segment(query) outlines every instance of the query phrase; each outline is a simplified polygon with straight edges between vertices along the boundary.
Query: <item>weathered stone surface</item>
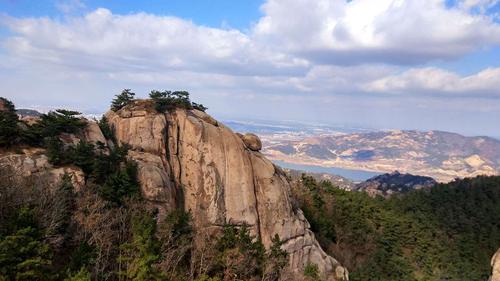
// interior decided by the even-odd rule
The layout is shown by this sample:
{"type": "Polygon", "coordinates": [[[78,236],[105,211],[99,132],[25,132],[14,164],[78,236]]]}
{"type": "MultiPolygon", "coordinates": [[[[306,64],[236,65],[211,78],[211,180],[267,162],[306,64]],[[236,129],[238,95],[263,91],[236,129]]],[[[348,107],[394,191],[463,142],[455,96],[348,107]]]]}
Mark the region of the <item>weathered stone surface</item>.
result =
{"type": "Polygon", "coordinates": [[[33,125],[39,122],[40,121],[40,117],[32,116],[23,116],[19,118],[21,119],[19,120],[21,120],[27,124],[29,125],[33,125]]]}
{"type": "Polygon", "coordinates": [[[160,156],[145,152],[130,151],[128,157],[136,162],[138,166],[138,178],[141,183],[141,189],[143,197],[148,200],[165,204],[163,208],[171,210],[177,206],[175,200],[176,198],[175,189],[172,184],[167,173],[163,162],[160,156]]]}
{"type": "Polygon", "coordinates": [[[134,114],[134,107],[127,106],[116,113],[111,111],[106,114],[109,123],[115,127],[115,134],[118,141],[122,143],[126,143],[132,146],[132,149],[152,153],[158,155],[165,155],[165,138],[166,120],[164,115],[152,113],[146,115],[144,109],[136,109],[142,113],[140,114],[134,114]]]}
{"type": "Polygon", "coordinates": [[[110,112],[106,114],[111,125],[115,130],[118,143],[128,143],[132,148],[128,156],[137,161],[139,168],[139,176],[144,196],[153,202],[164,202],[168,209],[180,204],[192,213],[195,226],[200,229],[217,227],[225,223],[240,224],[247,224],[254,235],[258,235],[266,247],[271,246],[271,238],[277,233],[284,242],[283,248],[289,253],[291,276],[302,276],[303,267],[308,263],[316,263],[326,280],[336,280],[347,279],[347,272],[338,262],[323,251],[309,229],[309,225],[301,210],[293,209],[290,200],[290,185],[282,171],[278,169],[260,153],[255,151],[260,150],[260,140],[252,135],[250,144],[202,111],[177,109],[164,114],[151,111],[148,104],[142,101],[125,107],[117,112],[110,112]]]}
{"type": "Polygon", "coordinates": [[[7,153],[0,156],[0,167],[9,167],[13,168],[15,173],[14,176],[21,178],[32,177],[42,177],[53,185],[59,183],[62,176],[67,172],[72,178],[72,182],[76,191],[80,190],[85,183],[84,173],[78,167],[61,167],[57,168],[52,166],[48,161],[47,156],[43,154],[45,150],[41,149],[24,149],[23,154],[15,153],[7,153]]]}
{"type": "Polygon", "coordinates": [[[499,248],[492,258],[491,262],[492,270],[492,276],[490,277],[490,281],[500,281],[500,248],[499,248]]]}
{"type": "Polygon", "coordinates": [[[87,125],[83,131],[84,138],[87,142],[95,144],[95,143],[100,142],[104,144],[108,143],[107,142],[101,130],[100,129],[98,124],[94,121],[89,121],[88,120],[87,125]]]}
{"type": "Polygon", "coordinates": [[[247,148],[248,148],[253,151],[260,151],[262,148],[262,144],[259,138],[259,137],[254,134],[250,133],[246,133],[246,134],[241,136],[242,139],[247,148]]]}

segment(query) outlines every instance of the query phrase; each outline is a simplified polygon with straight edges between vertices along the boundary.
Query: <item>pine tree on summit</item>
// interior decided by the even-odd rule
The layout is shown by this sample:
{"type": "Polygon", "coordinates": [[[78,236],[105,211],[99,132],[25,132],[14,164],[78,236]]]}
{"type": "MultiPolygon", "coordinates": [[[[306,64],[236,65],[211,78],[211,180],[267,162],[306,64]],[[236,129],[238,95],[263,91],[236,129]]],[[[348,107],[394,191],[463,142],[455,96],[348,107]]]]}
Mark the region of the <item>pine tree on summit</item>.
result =
{"type": "Polygon", "coordinates": [[[113,111],[117,111],[122,108],[128,104],[134,99],[135,93],[131,92],[131,90],[129,89],[124,89],[121,93],[121,94],[115,96],[115,97],[112,101],[111,108],[113,111]]]}

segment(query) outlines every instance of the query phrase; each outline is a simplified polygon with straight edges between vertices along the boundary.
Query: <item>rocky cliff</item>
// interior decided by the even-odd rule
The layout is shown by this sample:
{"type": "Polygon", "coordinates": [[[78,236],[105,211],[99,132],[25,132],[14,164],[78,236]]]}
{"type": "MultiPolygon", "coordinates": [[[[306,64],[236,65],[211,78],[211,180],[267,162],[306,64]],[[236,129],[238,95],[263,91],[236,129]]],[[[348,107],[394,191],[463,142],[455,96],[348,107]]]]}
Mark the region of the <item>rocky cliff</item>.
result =
{"type": "MultiPolygon", "coordinates": [[[[119,144],[129,144],[128,157],[138,164],[138,176],[143,197],[158,208],[160,216],[175,208],[183,208],[191,212],[195,227],[202,232],[213,233],[226,224],[247,225],[253,235],[260,238],[265,247],[271,246],[271,238],[278,234],[284,243],[281,247],[289,253],[289,261],[288,276],[297,276],[300,281],[304,266],[311,263],[317,265],[325,280],[348,280],[348,271],[322,250],[301,210],[293,207],[290,195],[290,185],[283,171],[267,159],[259,152],[261,145],[259,138],[251,134],[237,134],[202,111],[179,109],[159,114],[150,100],[137,100],[115,112],[111,111],[105,114],[119,144]]],[[[75,167],[54,167],[47,160],[44,149],[27,148],[23,151],[0,153],[0,166],[12,167],[21,176],[46,176],[49,180],[57,181],[63,173],[71,173],[76,189],[84,187],[85,179],[82,171],[75,167]]],[[[85,130],[79,135],[64,135],[60,137],[64,143],[75,144],[81,139],[94,143],[107,143],[105,138],[96,123],[89,121],[85,130]]]]}
{"type": "Polygon", "coordinates": [[[293,209],[290,194],[290,185],[281,169],[264,157],[259,151],[261,144],[257,137],[251,134],[243,135],[237,134],[202,111],[178,109],[164,114],[156,112],[149,101],[136,101],[116,112],[109,111],[106,115],[119,143],[130,145],[129,157],[138,163],[139,170],[138,175],[141,182],[144,197],[157,205],[161,212],[176,207],[181,207],[192,212],[195,226],[201,229],[210,229],[217,228],[227,223],[239,225],[248,224],[252,233],[261,239],[265,247],[271,246],[271,239],[276,233],[285,242],[282,247],[289,253],[290,269],[297,273],[301,273],[304,266],[309,263],[317,264],[321,272],[330,280],[348,279],[347,270],[321,249],[300,209],[293,209]]]}

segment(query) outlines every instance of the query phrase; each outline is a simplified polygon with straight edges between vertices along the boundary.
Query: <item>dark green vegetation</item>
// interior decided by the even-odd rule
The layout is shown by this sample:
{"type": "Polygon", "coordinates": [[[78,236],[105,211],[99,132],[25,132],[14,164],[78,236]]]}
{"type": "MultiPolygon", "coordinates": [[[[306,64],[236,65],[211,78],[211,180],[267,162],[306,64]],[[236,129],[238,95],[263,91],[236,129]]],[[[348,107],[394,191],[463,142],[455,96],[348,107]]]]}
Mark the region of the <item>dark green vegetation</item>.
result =
{"type": "Polygon", "coordinates": [[[112,102],[111,106],[111,110],[116,111],[117,111],[125,106],[130,103],[134,99],[135,93],[131,92],[131,90],[129,89],[124,89],[120,94],[116,95],[112,102]]]}
{"type": "MultiPolygon", "coordinates": [[[[189,92],[185,91],[164,91],[152,90],[148,96],[154,101],[155,105],[155,109],[159,112],[163,112],[177,108],[190,109],[197,109],[205,112],[208,108],[199,103],[191,102],[189,96],[189,92]]],[[[116,95],[111,104],[111,110],[116,111],[131,103],[134,99],[135,95],[130,89],[125,89],[118,95],[116,95]]]]}
{"type": "Polygon", "coordinates": [[[0,167],[0,280],[67,280],[76,281],[99,280],[186,280],[209,281],[235,280],[276,281],[289,260],[282,248],[280,238],[276,236],[270,249],[266,251],[261,242],[250,234],[246,226],[228,225],[221,227],[219,231],[199,232],[193,228],[190,214],[182,210],[158,210],[157,205],[142,198],[137,177],[137,164],[127,159],[128,147],[118,145],[112,129],[104,117],[98,123],[108,143],[87,143],[81,137],[85,122],[77,112],[62,110],[43,115],[38,123],[29,125],[19,120],[11,103],[6,103],[9,110],[1,110],[2,122],[14,137],[9,139],[4,130],[0,134],[3,138],[2,149],[27,148],[33,146],[44,148],[49,161],[56,167],[77,166],[85,173],[85,184],[79,190],[75,190],[72,177],[65,173],[56,184],[51,174],[21,177],[8,167],[0,167]]]}
{"type": "MultiPolygon", "coordinates": [[[[490,259],[500,244],[500,177],[479,177],[455,181],[448,184],[439,184],[429,190],[414,191],[387,199],[381,197],[372,198],[362,192],[350,192],[339,189],[326,182],[317,182],[311,177],[303,176],[302,180],[295,184],[293,190],[294,195],[304,212],[323,247],[350,270],[350,280],[487,280],[490,273],[490,259]]],[[[314,270],[309,267],[308,274],[313,275],[314,270]]]]}
{"type": "Polygon", "coordinates": [[[128,194],[117,204],[100,195],[98,183],[89,182],[79,191],[75,191],[68,175],[64,175],[56,188],[39,178],[15,179],[10,171],[3,169],[0,178],[0,264],[0,280],[199,280],[211,281],[234,280],[277,280],[287,262],[287,255],[280,247],[281,243],[279,237],[275,237],[273,246],[267,252],[260,241],[251,236],[245,226],[225,225],[218,234],[197,233],[191,224],[191,215],[181,210],[175,210],[160,216],[158,210],[139,197],[128,194]],[[196,236],[199,240],[195,243],[196,236]]]}
{"type": "Polygon", "coordinates": [[[12,145],[19,141],[20,130],[17,124],[18,122],[18,117],[15,111],[14,104],[10,101],[4,98],[0,97],[0,147],[2,146],[7,147],[12,145]]]}
{"type": "Polygon", "coordinates": [[[205,112],[208,108],[200,104],[190,101],[189,94],[187,91],[162,91],[152,90],[148,96],[155,102],[155,109],[159,112],[164,112],[167,110],[171,110],[175,108],[193,109],[197,109],[205,112]]]}
{"type": "Polygon", "coordinates": [[[0,97],[0,147],[4,147],[8,148],[17,145],[23,145],[43,147],[47,147],[51,145],[55,146],[55,142],[61,134],[75,134],[82,130],[86,125],[86,120],[79,118],[80,112],[61,109],[41,115],[39,120],[34,124],[30,125],[22,120],[19,120],[13,103],[5,99],[0,97]]]}

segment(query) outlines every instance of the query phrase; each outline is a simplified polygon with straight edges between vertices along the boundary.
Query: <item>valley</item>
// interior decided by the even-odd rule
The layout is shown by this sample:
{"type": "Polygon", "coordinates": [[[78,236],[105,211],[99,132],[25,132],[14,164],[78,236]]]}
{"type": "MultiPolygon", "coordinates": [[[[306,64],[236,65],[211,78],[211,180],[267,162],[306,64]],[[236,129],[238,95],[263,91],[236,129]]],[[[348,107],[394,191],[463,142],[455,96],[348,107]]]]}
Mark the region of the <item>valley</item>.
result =
{"type": "MultiPolygon", "coordinates": [[[[490,137],[469,137],[454,133],[439,131],[391,130],[377,131],[367,129],[339,127],[298,125],[286,127],[273,127],[273,130],[269,130],[270,125],[254,126],[250,127],[232,127],[238,129],[250,128],[259,133],[263,143],[263,152],[269,159],[285,165],[295,165],[305,167],[314,167],[342,169],[375,173],[389,173],[394,171],[432,177],[440,182],[448,182],[456,178],[473,177],[479,175],[496,175],[500,173],[500,141],[490,137]]],[[[360,177],[355,174],[353,180],[364,180],[368,177],[360,177]]],[[[349,178],[348,174],[340,174],[349,178]]]]}

